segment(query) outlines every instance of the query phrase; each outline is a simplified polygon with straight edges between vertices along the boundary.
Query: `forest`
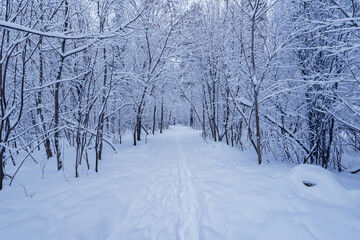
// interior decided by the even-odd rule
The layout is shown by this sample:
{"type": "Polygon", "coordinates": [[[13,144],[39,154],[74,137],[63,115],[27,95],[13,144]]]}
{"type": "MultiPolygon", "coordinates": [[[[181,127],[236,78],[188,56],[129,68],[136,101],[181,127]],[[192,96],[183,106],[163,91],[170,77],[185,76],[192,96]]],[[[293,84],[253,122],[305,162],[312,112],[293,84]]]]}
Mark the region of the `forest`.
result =
{"type": "Polygon", "coordinates": [[[100,172],[99,162],[104,158],[103,149],[124,142],[124,136],[131,135],[131,144],[137,145],[151,135],[163,133],[169,126],[181,124],[198,130],[206,141],[222,142],[242,150],[250,149],[256,153],[257,164],[262,164],[268,155],[279,161],[303,164],[314,164],[333,171],[342,171],[352,168],[353,174],[360,170],[360,38],[360,1],[354,0],[123,0],[1,0],[0,8],[0,189],[11,183],[26,166],[25,162],[41,165],[37,157],[39,153],[56,164],[57,171],[62,171],[65,147],[76,149],[72,162],[74,176],[79,177],[79,166],[83,165],[92,171],[100,172]]]}

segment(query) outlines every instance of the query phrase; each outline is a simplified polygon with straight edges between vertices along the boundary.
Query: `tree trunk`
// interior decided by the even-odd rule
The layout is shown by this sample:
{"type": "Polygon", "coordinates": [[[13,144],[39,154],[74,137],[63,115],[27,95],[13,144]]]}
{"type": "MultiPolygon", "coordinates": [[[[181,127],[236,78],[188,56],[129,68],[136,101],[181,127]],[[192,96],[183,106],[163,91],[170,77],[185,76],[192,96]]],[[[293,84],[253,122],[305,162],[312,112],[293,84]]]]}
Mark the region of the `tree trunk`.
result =
{"type": "MultiPolygon", "coordinates": [[[[38,116],[41,122],[42,130],[45,138],[44,145],[46,153],[48,159],[52,157],[53,155],[51,148],[50,139],[49,139],[45,123],[44,122],[44,117],[42,111],[42,93],[40,89],[37,94],[37,99],[36,103],[37,111],[38,116]]],[[[43,62],[43,56],[41,47],[42,43],[42,38],[40,38],[39,43],[39,49],[40,47],[39,54],[39,86],[42,86],[43,84],[44,77],[43,76],[44,69],[43,62]]]]}
{"type": "Polygon", "coordinates": [[[81,118],[81,111],[79,111],[79,115],[78,126],[76,136],[76,153],[75,170],[75,176],[78,177],[78,167],[81,162],[82,154],[82,150],[80,134],[80,128],[82,119],[81,118]]]}
{"type": "Polygon", "coordinates": [[[136,124],[137,128],[136,126],[137,136],[137,141],[140,141],[141,139],[141,131],[142,127],[141,123],[142,125],[141,120],[141,116],[138,115],[137,118],[137,122],[136,124]]]}
{"type": "MultiPolygon", "coordinates": [[[[61,57],[60,65],[57,77],[57,81],[55,85],[54,100],[55,101],[54,108],[54,129],[55,127],[54,140],[55,148],[57,160],[57,166],[58,172],[62,167],[62,163],[60,157],[61,155],[59,143],[59,96],[60,82],[59,82],[61,78],[63,65],[64,59],[65,58],[61,57]]],[[[63,40],[63,44],[62,45],[64,49],[65,47],[65,40],[63,40]]]]}
{"type": "MultiPolygon", "coordinates": [[[[57,167],[58,171],[62,168],[62,164],[63,164],[60,158],[61,157],[61,153],[59,143],[59,100],[60,82],[62,75],[63,67],[65,59],[65,57],[61,56],[60,59],[60,64],[56,80],[54,95],[55,101],[54,108],[54,128],[55,126],[54,141],[57,160],[57,167]]],[[[64,14],[65,18],[64,27],[64,32],[66,32],[68,28],[68,12],[69,10],[67,1],[65,1],[65,10],[64,14]]],[[[62,53],[65,53],[66,39],[63,39],[61,49],[62,53]]]]}
{"type": "Polygon", "coordinates": [[[153,121],[153,126],[152,133],[154,136],[156,124],[156,105],[154,106],[153,121]]]}
{"type": "Polygon", "coordinates": [[[255,20],[256,15],[255,13],[252,17],[251,36],[251,58],[252,68],[251,77],[253,85],[254,101],[255,112],[256,130],[256,150],[258,157],[258,164],[262,164],[261,147],[260,131],[259,110],[258,96],[259,90],[259,84],[261,84],[257,82],[256,73],[255,52],[255,42],[256,18],[255,20]]]}
{"type": "Polygon", "coordinates": [[[212,100],[212,108],[213,112],[212,112],[213,134],[214,140],[216,143],[217,139],[217,134],[216,127],[217,129],[216,118],[216,101],[215,103],[216,99],[215,98],[216,96],[215,81],[213,81],[213,85],[212,90],[213,90],[212,95],[213,95],[212,100]]]}
{"type": "Polygon", "coordinates": [[[261,147],[260,130],[259,114],[258,97],[256,93],[255,96],[255,110],[256,128],[256,143],[257,147],[256,149],[258,157],[258,164],[261,164],[262,162],[261,147]]]}
{"type": "Polygon", "coordinates": [[[203,122],[202,127],[203,129],[201,130],[203,130],[202,134],[205,139],[206,135],[206,127],[205,122],[206,124],[205,120],[206,122],[205,109],[205,105],[203,101],[203,107],[202,105],[203,109],[202,114],[203,122]]]}
{"type": "MultiPolygon", "coordinates": [[[[99,133],[100,133],[99,147],[98,152],[99,150],[98,156],[100,161],[102,158],[103,140],[104,122],[104,120],[105,114],[103,114],[100,119],[100,123],[99,127],[100,127],[99,133]]],[[[105,87],[107,83],[107,77],[108,73],[106,61],[107,57],[106,50],[106,48],[103,48],[104,69],[104,73],[103,86],[105,87]]],[[[106,90],[104,90],[104,95],[102,98],[102,104],[105,104],[105,98],[106,90]]],[[[101,29],[101,33],[103,30],[104,29],[101,29]]]]}
{"type": "Polygon", "coordinates": [[[4,173],[3,164],[4,153],[5,149],[4,147],[0,147],[1,151],[0,149],[0,190],[2,190],[3,186],[4,173]]]}
{"type": "Polygon", "coordinates": [[[133,144],[135,147],[137,143],[136,138],[137,127],[137,123],[136,123],[134,128],[133,135],[133,144]]]}
{"type": "Polygon", "coordinates": [[[161,104],[161,111],[160,126],[160,132],[162,135],[163,129],[163,124],[164,116],[163,101],[161,104]]]}
{"type": "Polygon", "coordinates": [[[190,109],[190,127],[193,127],[194,121],[194,114],[193,113],[194,111],[192,106],[190,109]]]}

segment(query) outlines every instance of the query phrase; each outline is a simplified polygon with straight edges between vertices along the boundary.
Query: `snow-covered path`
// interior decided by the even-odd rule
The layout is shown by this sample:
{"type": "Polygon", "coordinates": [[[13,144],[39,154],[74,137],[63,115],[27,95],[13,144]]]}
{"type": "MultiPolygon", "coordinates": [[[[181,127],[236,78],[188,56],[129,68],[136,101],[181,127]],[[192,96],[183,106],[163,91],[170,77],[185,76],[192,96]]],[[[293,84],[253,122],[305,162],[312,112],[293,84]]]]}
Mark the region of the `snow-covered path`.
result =
{"type": "MultiPolygon", "coordinates": [[[[135,147],[128,145],[120,146],[118,154],[108,152],[107,157],[101,162],[100,173],[84,175],[77,179],[71,177],[72,172],[64,172],[69,183],[65,181],[63,176],[49,169],[44,180],[40,179],[40,171],[33,167],[32,163],[21,173],[13,187],[0,192],[0,239],[82,239],[86,240],[99,239],[127,240],[138,239],[170,240],[227,239],[339,239],[356,240],[360,234],[360,180],[358,176],[351,176],[344,174],[334,174],[313,166],[299,166],[294,168],[284,164],[275,164],[258,166],[253,155],[218,143],[204,143],[198,132],[185,127],[178,126],[171,128],[163,134],[148,138],[150,142],[135,147]],[[303,179],[315,182],[317,186],[310,188],[304,186],[303,179]],[[29,194],[35,194],[30,198],[25,196],[20,184],[24,185],[29,194]]],[[[72,171],[72,163],[65,160],[65,165],[72,171]]]]}

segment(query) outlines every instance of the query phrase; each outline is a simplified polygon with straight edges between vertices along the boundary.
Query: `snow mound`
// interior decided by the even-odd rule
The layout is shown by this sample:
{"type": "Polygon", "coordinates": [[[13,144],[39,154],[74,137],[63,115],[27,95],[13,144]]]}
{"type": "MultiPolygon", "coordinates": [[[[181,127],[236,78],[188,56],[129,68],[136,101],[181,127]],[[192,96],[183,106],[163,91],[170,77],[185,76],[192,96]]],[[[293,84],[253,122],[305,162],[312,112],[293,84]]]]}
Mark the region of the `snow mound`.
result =
{"type": "Polygon", "coordinates": [[[360,201],[360,190],[349,190],[337,180],[335,174],[325,169],[315,165],[304,164],[295,166],[285,177],[285,178],[291,182],[294,188],[293,188],[297,193],[299,195],[306,198],[316,199],[328,202],[335,204],[357,204],[356,202],[360,201]]]}

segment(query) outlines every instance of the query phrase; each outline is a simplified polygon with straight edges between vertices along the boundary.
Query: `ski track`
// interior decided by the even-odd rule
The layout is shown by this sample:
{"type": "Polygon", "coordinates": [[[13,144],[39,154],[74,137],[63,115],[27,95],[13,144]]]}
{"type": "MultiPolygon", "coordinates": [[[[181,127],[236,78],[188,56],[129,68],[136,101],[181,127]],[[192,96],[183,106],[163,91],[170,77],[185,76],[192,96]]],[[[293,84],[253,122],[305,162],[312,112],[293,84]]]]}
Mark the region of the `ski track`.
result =
{"type": "Polygon", "coordinates": [[[199,199],[199,190],[194,183],[195,179],[189,165],[190,158],[186,151],[181,139],[180,139],[179,135],[176,135],[176,139],[178,155],[177,160],[178,162],[179,180],[180,185],[179,200],[181,208],[179,212],[179,229],[178,236],[180,240],[192,239],[196,240],[200,239],[200,233],[199,212],[200,206],[199,199]]]}
{"type": "MultiPolygon", "coordinates": [[[[360,209],[358,205],[360,198],[360,180],[348,175],[335,175],[319,172],[327,178],[323,183],[332,182],[333,186],[317,186],[320,188],[308,189],[297,178],[312,170],[316,175],[319,170],[309,168],[299,172],[292,172],[292,167],[285,164],[276,164],[257,166],[255,154],[248,152],[243,152],[220,143],[206,143],[200,138],[200,133],[185,127],[178,126],[169,128],[163,135],[150,136],[147,145],[142,142],[136,147],[131,146],[131,138],[128,145],[121,145],[117,154],[105,149],[107,158],[100,162],[100,172],[96,174],[83,171],[81,178],[75,179],[72,171],[64,173],[71,183],[65,182],[63,176],[54,171],[45,174],[46,180],[40,179],[39,172],[29,160],[12,187],[0,192],[0,239],[55,240],[65,239],[70,240],[202,240],[275,239],[279,240],[298,239],[316,240],[320,239],[335,240],[339,239],[356,240],[360,234],[360,209]],[[29,193],[34,193],[32,198],[25,197],[23,189],[18,183],[24,184],[29,193]],[[349,183],[345,189],[338,184],[336,179],[345,184],[349,183]],[[32,176],[39,176],[38,180],[32,176]]],[[[71,166],[70,162],[65,162],[65,166],[71,166]]],[[[72,157],[71,151],[67,157],[72,157]]]]}

